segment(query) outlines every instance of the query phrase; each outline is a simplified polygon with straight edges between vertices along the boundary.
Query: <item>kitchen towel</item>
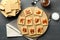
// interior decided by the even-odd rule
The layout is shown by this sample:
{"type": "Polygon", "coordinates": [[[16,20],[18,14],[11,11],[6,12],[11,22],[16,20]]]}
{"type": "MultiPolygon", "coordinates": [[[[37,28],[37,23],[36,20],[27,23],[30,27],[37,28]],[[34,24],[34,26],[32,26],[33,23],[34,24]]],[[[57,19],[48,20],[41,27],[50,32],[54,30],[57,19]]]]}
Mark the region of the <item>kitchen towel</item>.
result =
{"type": "Polygon", "coordinates": [[[17,20],[14,20],[9,23],[7,24],[6,25],[7,37],[11,37],[22,36],[22,35],[18,29],[17,26],[17,20]]]}

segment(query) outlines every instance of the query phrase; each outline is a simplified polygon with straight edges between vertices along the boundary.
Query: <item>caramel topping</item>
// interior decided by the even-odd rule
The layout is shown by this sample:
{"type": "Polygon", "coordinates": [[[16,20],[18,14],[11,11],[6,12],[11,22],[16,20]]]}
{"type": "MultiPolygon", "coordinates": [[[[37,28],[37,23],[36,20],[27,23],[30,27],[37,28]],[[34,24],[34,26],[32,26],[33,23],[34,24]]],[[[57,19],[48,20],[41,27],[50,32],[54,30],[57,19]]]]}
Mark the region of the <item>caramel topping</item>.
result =
{"type": "Polygon", "coordinates": [[[24,19],[21,19],[20,22],[23,23],[24,21],[24,19]]]}
{"type": "Polygon", "coordinates": [[[49,0],[45,0],[45,2],[43,4],[45,5],[49,3],[49,0]]]}
{"type": "Polygon", "coordinates": [[[47,20],[45,20],[47,19],[43,20],[43,24],[47,24],[47,20]]]}
{"type": "Polygon", "coordinates": [[[38,23],[39,21],[40,20],[36,18],[35,21],[35,23],[38,23]]]}
{"type": "Polygon", "coordinates": [[[34,29],[30,29],[31,34],[33,34],[34,33],[34,29]]]}
{"type": "Polygon", "coordinates": [[[44,28],[38,28],[38,33],[41,33],[43,29],[44,28]]]}
{"type": "Polygon", "coordinates": [[[37,14],[40,14],[41,12],[39,10],[35,13],[37,14]]]}
{"type": "Polygon", "coordinates": [[[27,20],[27,23],[30,24],[31,22],[31,20],[27,20]]]}
{"type": "Polygon", "coordinates": [[[30,11],[30,10],[26,10],[26,14],[32,13],[30,11]]]}
{"type": "Polygon", "coordinates": [[[23,32],[27,32],[27,29],[25,28],[23,28],[23,32]]]}

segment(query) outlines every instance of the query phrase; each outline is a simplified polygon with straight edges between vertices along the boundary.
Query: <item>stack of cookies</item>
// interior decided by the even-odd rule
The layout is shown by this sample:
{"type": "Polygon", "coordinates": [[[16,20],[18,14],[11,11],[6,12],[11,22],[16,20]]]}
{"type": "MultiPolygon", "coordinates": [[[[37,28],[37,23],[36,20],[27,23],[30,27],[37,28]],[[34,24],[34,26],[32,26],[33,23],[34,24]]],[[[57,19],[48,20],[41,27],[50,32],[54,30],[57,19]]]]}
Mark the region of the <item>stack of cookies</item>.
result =
{"type": "Polygon", "coordinates": [[[21,2],[20,0],[2,0],[0,4],[0,10],[5,17],[17,16],[15,15],[18,14],[18,13],[21,9],[21,4],[20,6],[21,2]]]}

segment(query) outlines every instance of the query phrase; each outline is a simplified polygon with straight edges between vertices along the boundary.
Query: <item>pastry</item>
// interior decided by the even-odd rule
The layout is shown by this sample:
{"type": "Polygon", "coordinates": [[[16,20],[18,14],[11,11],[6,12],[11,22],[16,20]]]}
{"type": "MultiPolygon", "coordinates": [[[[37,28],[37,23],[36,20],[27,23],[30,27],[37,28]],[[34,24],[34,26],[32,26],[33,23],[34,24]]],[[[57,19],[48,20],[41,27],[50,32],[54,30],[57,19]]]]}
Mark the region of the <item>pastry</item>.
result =
{"type": "Polygon", "coordinates": [[[38,25],[37,27],[36,25],[36,33],[38,34],[42,34],[43,32],[43,26],[42,25],[38,25]]]}
{"type": "Polygon", "coordinates": [[[29,33],[28,32],[27,26],[23,26],[19,29],[21,29],[21,33],[25,35],[29,33]]]}
{"type": "Polygon", "coordinates": [[[20,19],[18,19],[18,24],[23,25],[25,24],[25,17],[21,16],[20,15],[20,19]]]}
{"type": "Polygon", "coordinates": [[[28,27],[30,37],[31,35],[35,35],[36,31],[35,33],[35,27],[33,26],[29,26],[31,27],[28,27]]]}
{"type": "Polygon", "coordinates": [[[34,15],[41,16],[42,16],[43,13],[41,12],[43,11],[38,8],[37,7],[34,11],[34,15]]]}
{"type": "Polygon", "coordinates": [[[26,25],[32,25],[32,17],[26,17],[26,25]]]}
{"type": "Polygon", "coordinates": [[[41,18],[38,16],[34,16],[34,20],[33,21],[35,25],[42,23],[41,22],[41,18]]]}
{"type": "Polygon", "coordinates": [[[42,18],[41,22],[42,20],[42,25],[48,25],[48,20],[46,18],[42,18]]]}
{"type": "Polygon", "coordinates": [[[29,8],[24,10],[25,16],[31,15],[32,13],[31,9],[29,8]]]}
{"type": "Polygon", "coordinates": [[[3,15],[6,17],[16,16],[17,13],[18,15],[18,13],[21,9],[21,4],[20,6],[21,2],[20,0],[2,0],[0,5],[0,9],[3,15]],[[18,3],[18,1],[19,1],[19,2],[18,3]],[[17,10],[18,10],[18,11],[17,12],[17,10]],[[6,15],[5,16],[5,14],[6,14],[6,15]]]}

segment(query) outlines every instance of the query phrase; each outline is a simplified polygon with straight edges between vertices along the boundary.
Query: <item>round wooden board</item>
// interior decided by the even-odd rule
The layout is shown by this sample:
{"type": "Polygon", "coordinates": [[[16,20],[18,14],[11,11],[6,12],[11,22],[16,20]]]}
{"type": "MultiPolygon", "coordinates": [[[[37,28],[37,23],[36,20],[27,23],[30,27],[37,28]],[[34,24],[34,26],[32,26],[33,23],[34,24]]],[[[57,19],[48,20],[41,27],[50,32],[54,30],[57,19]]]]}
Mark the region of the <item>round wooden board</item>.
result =
{"type": "MultiPolygon", "coordinates": [[[[17,20],[18,29],[21,31],[21,28],[22,26],[18,24],[20,17],[21,16],[25,17],[26,19],[25,13],[24,15],[24,10],[31,8],[29,9],[33,10],[31,11],[34,12],[34,9],[39,9],[43,12],[43,16],[42,14],[41,18],[46,18],[47,19],[47,23],[48,22],[48,18],[45,12],[41,9],[37,7],[28,7],[28,8],[24,9],[20,14],[17,20]]],[[[22,34],[23,36],[33,38],[38,37],[44,34],[46,31],[48,27],[48,24],[46,25],[38,24],[43,26],[43,30],[42,34],[38,34],[32,35],[32,36],[28,34],[26,35],[22,34]]],[[[34,17],[33,14],[29,17],[34,17]]],[[[33,25],[35,26],[34,23],[33,25]]],[[[26,24],[25,26],[27,26],[26,24]]]]}

